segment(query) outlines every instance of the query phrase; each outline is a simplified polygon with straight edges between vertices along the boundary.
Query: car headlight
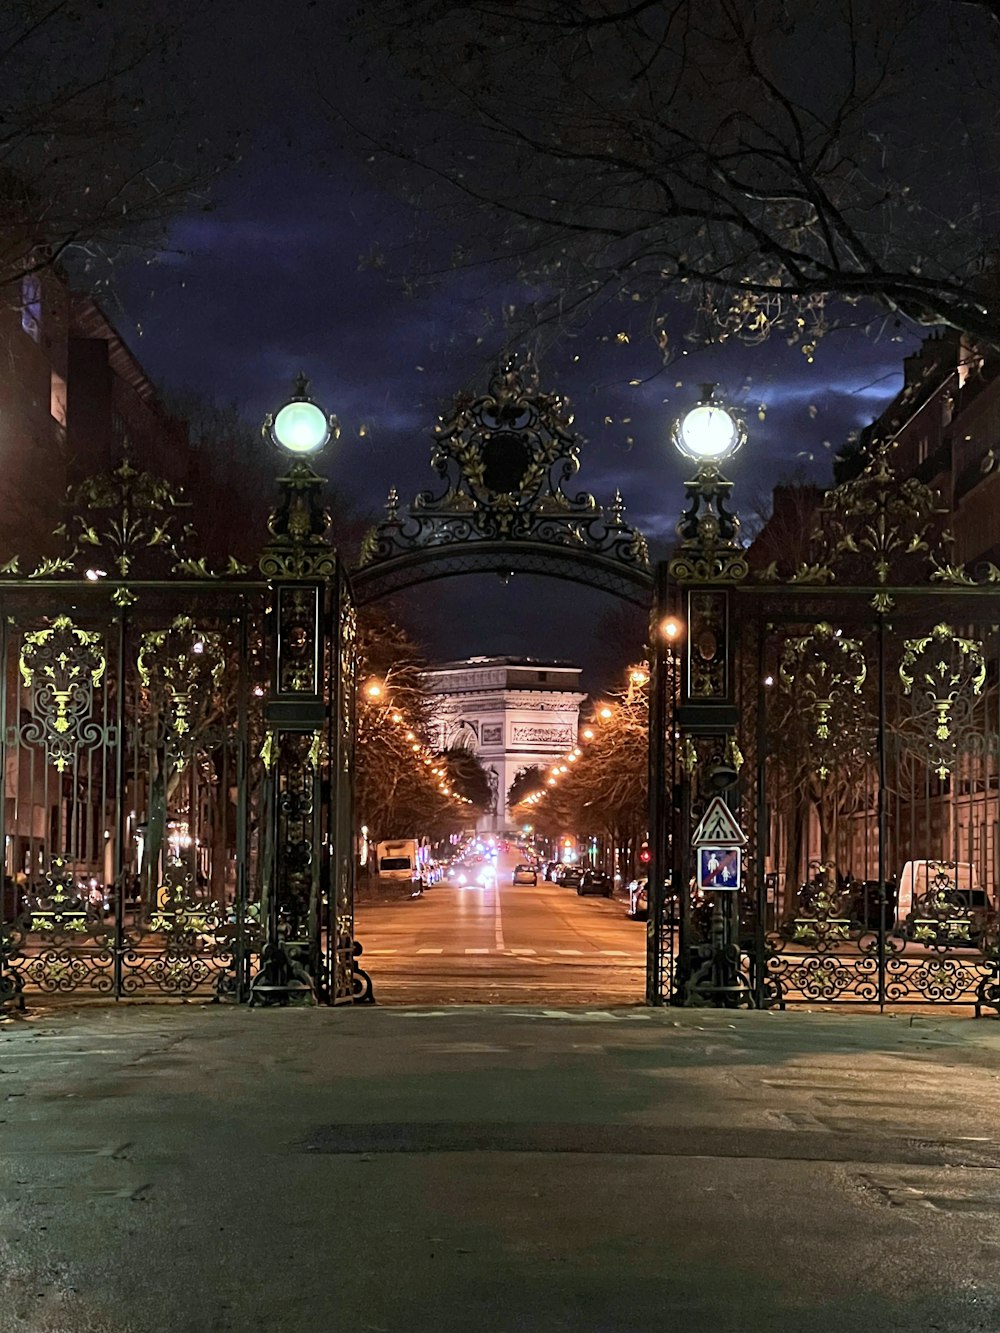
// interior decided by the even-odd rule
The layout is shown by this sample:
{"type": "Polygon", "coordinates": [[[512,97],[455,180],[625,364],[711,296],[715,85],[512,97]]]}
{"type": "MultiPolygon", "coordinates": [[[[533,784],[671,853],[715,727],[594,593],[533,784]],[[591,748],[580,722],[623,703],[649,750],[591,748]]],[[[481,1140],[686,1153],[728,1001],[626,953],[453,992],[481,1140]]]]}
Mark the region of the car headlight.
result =
{"type": "Polygon", "coordinates": [[[465,874],[459,874],[457,877],[457,881],[459,885],[465,885],[467,881],[465,874]]]}

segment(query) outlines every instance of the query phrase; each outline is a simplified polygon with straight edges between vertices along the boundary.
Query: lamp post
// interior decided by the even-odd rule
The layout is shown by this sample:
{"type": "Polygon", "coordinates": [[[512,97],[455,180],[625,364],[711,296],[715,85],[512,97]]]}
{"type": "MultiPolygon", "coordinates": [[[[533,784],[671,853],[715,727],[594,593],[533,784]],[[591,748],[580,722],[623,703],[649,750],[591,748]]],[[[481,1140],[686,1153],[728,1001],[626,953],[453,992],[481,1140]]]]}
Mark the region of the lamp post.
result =
{"type": "Polygon", "coordinates": [[[742,759],[734,736],[738,725],[731,632],[731,591],[749,572],[739,537],[739,518],[728,508],[732,483],[723,476],[722,468],[746,443],[746,426],[738,413],[715,396],[715,385],[705,385],[697,403],[673,423],[672,442],[684,458],[695,465],[695,474],[685,484],[686,506],[677,525],[678,544],[668,566],[668,579],[677,589],[678,610],[683,626],[682,672],[675,722],[680,741],[681,798],[672,850],[672,878],[681,904],[678,959],[674,997],[676,1003],[731,1005],[750,995],[739,969],[738,893],[715,891],[711,939],[695,943],[690,899],[693,817],[708,797],[725,794],[735,786],[742,759]]]}
{"type": "Polygon", "coordinates": [[[321,500],[325,480],[314,471],[309,460],[323,449],[336,432],[336,422],[308,396],[308,380],[299,375],[291,398],[263,423],[263,434],[290,460],[286,472],[278,479],[279,501],[269,520],[270,538],[259,563],[269,582],[271,687],[264,711],[266,734],[261,756],[267,773],[262,821],[262,922],[264,934],[259,971],[250,983],[250,1003],[287,1003],[291,997],[318,999],[323,991],[321,936],[322,891],[321,880],[324,846],[320,773],[330,721],[325,655],[328,588],[337,571],[337,556],[329,538],[330,517],[321,500]]]}

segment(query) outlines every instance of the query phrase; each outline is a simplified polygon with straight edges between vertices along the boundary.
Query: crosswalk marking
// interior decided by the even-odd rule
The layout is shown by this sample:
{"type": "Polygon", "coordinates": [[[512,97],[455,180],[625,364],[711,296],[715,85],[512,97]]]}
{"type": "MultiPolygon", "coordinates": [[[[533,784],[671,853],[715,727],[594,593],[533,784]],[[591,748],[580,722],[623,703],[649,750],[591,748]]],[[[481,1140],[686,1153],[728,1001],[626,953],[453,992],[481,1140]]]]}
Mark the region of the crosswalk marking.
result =
{"type": "Polygon", "coordinates": [[[557,949],[553,951],[559,955],[568,956],[582,956],[581,950],[569,949],[557,949]]]}
{"type": "Polygon", "coordinates": [[[511,955],[520,956],[536,955],[536,950],[532,948],[527,948],[511,947],[506,952],[511,955]]]}
{"type": "Polygon", "coordinates": [[[485,955],[492,951],[486,948],[466,948],[464,952],[467,955],[485,955]]]}
{"type": "Polygon", "coordinates": [[[421,948],[417,949],[417,954],[428,954],[439,955],[443,953],[443,948],[421,948]]]}
{"type": "Polygon", "coordinates": [[[382,956],[396,954],[399,950],[392,948],[385,949],[373,948],[365,948],[364,952],[366,956],[382,956]]]}

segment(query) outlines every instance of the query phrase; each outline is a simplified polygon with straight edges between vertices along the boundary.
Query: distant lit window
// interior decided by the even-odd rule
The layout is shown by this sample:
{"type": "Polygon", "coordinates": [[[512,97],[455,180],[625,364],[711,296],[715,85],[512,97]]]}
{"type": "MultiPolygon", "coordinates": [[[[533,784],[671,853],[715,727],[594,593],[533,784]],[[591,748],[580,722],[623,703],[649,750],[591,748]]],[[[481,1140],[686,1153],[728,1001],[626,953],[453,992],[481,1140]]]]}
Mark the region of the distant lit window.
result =
{"type": "Polygon", "coordinates": [[[23,330],[37,342],[40,338],[42,307],[41,280],[37,275],[24,275],[21,284],[21,320],[23,330]]]}
{"type": "Polygon", "coordinates": [[[52,370],[51,379],[50,411],[53,418],[62,426],[66,427],[66,412],[67,388],[65,379],[56,372],[52,370]]]}

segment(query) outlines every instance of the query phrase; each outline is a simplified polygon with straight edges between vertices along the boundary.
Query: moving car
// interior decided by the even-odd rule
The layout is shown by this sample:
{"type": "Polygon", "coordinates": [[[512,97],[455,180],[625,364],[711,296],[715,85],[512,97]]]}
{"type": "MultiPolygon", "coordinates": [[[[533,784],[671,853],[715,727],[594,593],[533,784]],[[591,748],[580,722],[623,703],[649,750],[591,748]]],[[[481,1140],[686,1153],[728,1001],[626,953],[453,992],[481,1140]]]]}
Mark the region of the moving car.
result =
{"type": "Polygon", "coordinates": [[[609,874],[592,870],[586,870],[582,875],[576,889],[578,896],[583,896],[587,894],[593,894],[610,898],[613,891],[613,883],[609,874]]]}
{"type": "Polygon", "coordinates": [[[513,873],[512,880],[512,885],[524,885],[537,886],[537,873],[535,869],[529,865],[525,864],[518,864],[515,868],[513,873]]]}

